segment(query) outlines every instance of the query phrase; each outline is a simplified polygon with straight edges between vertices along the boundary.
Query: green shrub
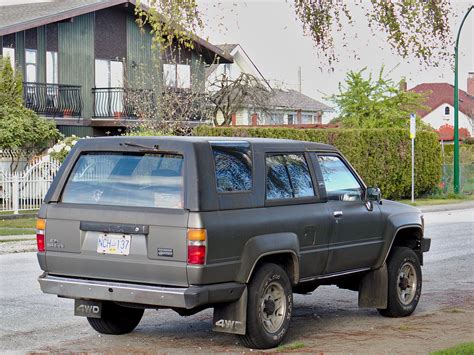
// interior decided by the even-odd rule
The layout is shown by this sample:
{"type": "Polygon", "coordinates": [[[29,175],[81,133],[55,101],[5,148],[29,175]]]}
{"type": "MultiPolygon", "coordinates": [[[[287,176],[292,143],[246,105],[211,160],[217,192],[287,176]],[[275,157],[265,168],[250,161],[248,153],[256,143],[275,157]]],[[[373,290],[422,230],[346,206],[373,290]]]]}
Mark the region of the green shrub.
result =
{"type": "MultiPolygon", "coordinates": [[[[409,197],[411,192],[411,143],[408,130],[395,128],[389,129],[314,129],[276,128],[263,128],[253,127],[245,128],[198,126],[193,133],[200,136],[251,137],[280,138],[301,140],[331,144],[338,148],[346,157],[362,177],[367,185],[380,187],[384,197],[397,199],[409,197]]],[[[441,149],[436,132],[418,131],[415,142],[415,194],[419,196],[430,192],[437,187],[441,177],[441,149]]]]}

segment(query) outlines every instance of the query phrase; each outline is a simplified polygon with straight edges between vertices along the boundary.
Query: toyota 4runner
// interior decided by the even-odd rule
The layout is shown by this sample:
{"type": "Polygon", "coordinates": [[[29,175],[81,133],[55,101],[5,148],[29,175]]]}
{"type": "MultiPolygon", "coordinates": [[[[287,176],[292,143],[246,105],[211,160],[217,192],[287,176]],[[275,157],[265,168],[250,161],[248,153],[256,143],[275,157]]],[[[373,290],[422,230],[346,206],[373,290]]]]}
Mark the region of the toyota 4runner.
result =
{"type": "Polygon", "coordinates": [[[190,315],[207,308],[214,308],[213,330],[238,334],[245,346],[256,348],[276,347],[286,335],[291,319],[294,293],[309,293],[321,285],[332,284],[359,292],[359,306],[377,308],[382,315],[392,317],[407,316],[415,310],[421,294],[423,253],[430,249],[430,240],[423,237],[423,217],[418,209],[381,198],[379,189],[368,187],[339,151],[329,145],[289,140],[191,137],[113,137],[80,140],[71,151],[54,180],[41,207],[37,224],[38,261],[44,273],[38,278],[42,291],[75,300],[75,314],[86,317],[96,331],[106,334],[123,334],[133,331],[140,321],[145,309],[171,308],[181,315],[190,315]]]}

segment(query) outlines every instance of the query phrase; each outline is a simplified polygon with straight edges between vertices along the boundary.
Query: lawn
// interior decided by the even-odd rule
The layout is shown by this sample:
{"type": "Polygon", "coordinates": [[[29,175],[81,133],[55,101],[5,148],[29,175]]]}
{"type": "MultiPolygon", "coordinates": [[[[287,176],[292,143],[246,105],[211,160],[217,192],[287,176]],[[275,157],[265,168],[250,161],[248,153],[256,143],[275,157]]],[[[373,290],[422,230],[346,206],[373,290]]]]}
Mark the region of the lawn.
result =
{"type": "Polygon", "coordinates": [[[450,195],[439,197],[419,198],[415,198],[415,202],[412,204],[410,199],[399,200],[399,202],[416,206],[440,205],[448,204],[459,203],[467,201],[474,201],[474,195],[456,195],[450,194],[450,195]]]}
{"type": "Polygon", "coordinates": [[[463,343],[453,347],[446,349],[441,350],[434,352],[431,353],[431,355],[470,355],[474,354],[474,342],[469,342],[471,343],[463,343]]]}
{"type": "Polygon", "coordinates": [[[22,218],[18,219],[0,220],[0,236],[15,235],[28,235],[35,234],[35,230],[36,220],[35,218],[22,218]]]}

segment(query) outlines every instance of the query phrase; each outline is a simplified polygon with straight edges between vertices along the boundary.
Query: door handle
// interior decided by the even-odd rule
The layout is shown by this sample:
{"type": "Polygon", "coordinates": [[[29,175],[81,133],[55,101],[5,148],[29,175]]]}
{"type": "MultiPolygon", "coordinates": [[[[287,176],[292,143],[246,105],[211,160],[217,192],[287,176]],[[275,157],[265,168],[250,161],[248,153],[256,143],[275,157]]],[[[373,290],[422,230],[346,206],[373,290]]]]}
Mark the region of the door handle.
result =
{"type": "Polygon", "coordinates": [[[341,211],[335,211],[334,210],[333,215],[335,218],[339,218],[343,216],[343,212],[341,211]]]}

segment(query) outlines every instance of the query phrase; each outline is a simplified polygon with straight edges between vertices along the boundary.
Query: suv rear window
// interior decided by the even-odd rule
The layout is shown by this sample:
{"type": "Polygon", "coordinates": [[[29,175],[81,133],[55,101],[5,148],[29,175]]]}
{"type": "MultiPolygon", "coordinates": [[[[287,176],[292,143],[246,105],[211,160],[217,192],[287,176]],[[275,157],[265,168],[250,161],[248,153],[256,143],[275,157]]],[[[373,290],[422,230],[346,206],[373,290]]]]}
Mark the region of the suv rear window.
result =
{"type": "Polygon", "coordinates": [[[81,155],[76,163],[63,191],[62,202],[69,203],[101,205],[112,205],[169,208],[183,208],[183,156],[171,154],[141,154],[101,153],[90,153],[81,155]]]}

